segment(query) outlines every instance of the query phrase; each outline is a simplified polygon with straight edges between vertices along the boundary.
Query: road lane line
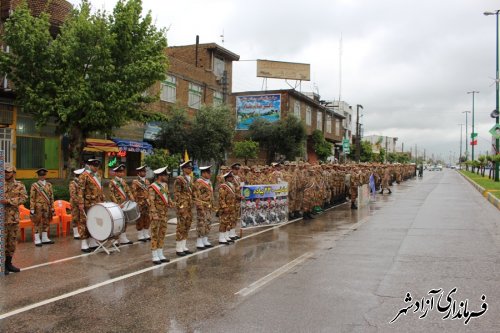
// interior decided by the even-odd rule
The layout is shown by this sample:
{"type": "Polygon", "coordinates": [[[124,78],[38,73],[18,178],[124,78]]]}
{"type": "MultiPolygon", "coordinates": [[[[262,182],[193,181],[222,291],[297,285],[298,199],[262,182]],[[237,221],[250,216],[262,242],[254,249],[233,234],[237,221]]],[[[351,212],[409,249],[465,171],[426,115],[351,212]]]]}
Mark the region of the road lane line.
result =
{"type": "Polygon", "coordinates": [[[235,293],[237,295],[244,297],[254,292],[258,289],[262,287],[270,282],[275,279],[279,277],[294,267],[300,264],[306,260],[314,254],[311,252],[306,252],[306,253],[297,258],[265,276],[246,287],[235,293]]]}
{"type": "MultiPolygon", "coordinates": [[[[37,308],[41,306],[45,305],[77,295],[89,291],[120,281],[157,269],[170,265],[182,260],[186,260],[191,257],[196,256],[202,253],[209,252],[218,248],[232,245],[217,245],[211,248],[195,252],[194,253],[183,257],[172,259],[170,262],[156,265],[133,272],[107,280],[99,283],[78,289],[74,291],[31,304],[24,307],[1,314],[0,315],[0,320],[37,308]]],[[[288,224],[301,220],[300,218],[276,226],[248,235],[235,242],[240,242],[241,240],[250,238],[265,232],[270,231],[288,224]]]]}
{"type": "MultiPolygon", "coordinates": [[[[78,255],[74,256],[60,259],[52,261],[34,265],[26,267],[20,267],[21,270],[24,271],[37,268],[59,263],[72,260],[89,256],[94,254],[96,253],[85,253],[78,255]]],[[[144,242],[137,241],[132,244],[126,246],[141,244],[146,242],[144,242]]],[[[171,233],[166,235],[165,234],[165,238],[176,235],[176,233],[171,233]]],[[[218,223],[213,223],[215,224],[211,224],[211,226],[215,226],[220,224],[218,223]]],[[[196,228],[192,228],[194,229],[190,229],[190,232],[196,230],[196,228]]]]}

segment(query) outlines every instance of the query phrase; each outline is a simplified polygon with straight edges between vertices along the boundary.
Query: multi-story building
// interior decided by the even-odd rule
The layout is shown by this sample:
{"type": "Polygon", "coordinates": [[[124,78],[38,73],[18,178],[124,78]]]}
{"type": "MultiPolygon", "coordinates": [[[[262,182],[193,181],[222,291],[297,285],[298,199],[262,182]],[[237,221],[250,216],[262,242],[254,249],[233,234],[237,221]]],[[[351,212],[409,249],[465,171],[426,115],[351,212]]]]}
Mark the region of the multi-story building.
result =
{"type": "Polygon", "coordinates": [[[387,153],[393,153],[398,152],[397,147],[397,142],[398,138],[396,137],[391,137],[379,135],[369,135],[371,136],[366,136],[362,137],[362,141],[369,141],[372,146],[372,151],[375,153],[379,153],[380,149],[384,149],[387,153]]]}
{"type": "Polygon", "coordinates": [[[233,94],[233,103],[236,109],[237,128],[240,132],[237,138],[243,137],[244,132],[248,130],[249,125],[257,118],[262,117],[272,122],[288,116],[293,115],[302,120],[305,124],[308,136],[306,154],[304,158],[312,163],[316,163],[318,159],[314,151],[313,144],[311,137],[312,132],[317,129],[323,132],[325,139],[335,144],[339,145],[344,137],[344,129],[342,125],[344,116],[332,109],[326,107],[320,102],[318,94],[310,96],[292,89],[279,90],[255,91],[238,92],[233,94]]]}
{"type": "MultiPolygon", "coordinates": [[[[37,129],[33,117],[22,112],[21,108],[15,103],[15,89],[7,76],[0,75],[0,149],[5,152],[5,161],[17,165],[17,178],[34,178],[36,169],[43,167],[49,169],[49,177],[60,177],[62,169],[62,159],[61,138],[56,132],[55,124],[49,122],[43,129],[37,129]]],[[[69,2],[62,0],[26,0],[28,7],[34,16],[37,16],[46,11],[49,15],[51,33],[55,36],[72,8],[69,2]]],[[[10,1],[0,1],[0,34],[3,33],[5,22],[22,0],[12,0],[10,1]]],[[[9,45],[1,45],[2,52],[10,52],[9,45]]]]}

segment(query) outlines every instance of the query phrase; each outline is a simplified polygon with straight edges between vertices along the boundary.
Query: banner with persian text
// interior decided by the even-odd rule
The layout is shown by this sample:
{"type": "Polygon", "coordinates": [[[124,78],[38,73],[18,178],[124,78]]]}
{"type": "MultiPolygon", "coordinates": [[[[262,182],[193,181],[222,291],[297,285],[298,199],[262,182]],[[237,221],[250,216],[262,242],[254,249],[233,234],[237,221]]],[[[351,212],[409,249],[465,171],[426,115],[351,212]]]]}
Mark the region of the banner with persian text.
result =
{"type": "Polygon", "coordinates": [[[266,226],[276,225],[288,221],[288,183],[284,183],[265,185],[246,185],[241,188],[241,192],[244,198],[241,203],[241,227],[244,228],[266,226]]]}

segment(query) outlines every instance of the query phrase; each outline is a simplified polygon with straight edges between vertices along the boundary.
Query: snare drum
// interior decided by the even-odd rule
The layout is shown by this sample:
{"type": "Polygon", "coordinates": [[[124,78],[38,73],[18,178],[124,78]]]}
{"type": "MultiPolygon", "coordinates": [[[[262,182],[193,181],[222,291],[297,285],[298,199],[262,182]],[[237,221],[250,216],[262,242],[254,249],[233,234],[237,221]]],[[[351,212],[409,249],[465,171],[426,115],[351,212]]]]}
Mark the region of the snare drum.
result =
{"type": "Polygon", "coordinates": [[[140,218],[140,211],[138,206],[136,202],[132,201],[126,201],[121,208],[122,209],[125,216],[125,221],[128,223],[134,222],[140,218]]]}
{"type": "Polygon", "coordinates": [[[93,238],[99,241],[104,241],[110,238],[119,236],[123,231],[125,227],[125,217],[123,212],[119,205],[112,202],[103,202],[95,205],[90,208],[87,213],[87,219],[86,223],[88,231],[93,238]]]}

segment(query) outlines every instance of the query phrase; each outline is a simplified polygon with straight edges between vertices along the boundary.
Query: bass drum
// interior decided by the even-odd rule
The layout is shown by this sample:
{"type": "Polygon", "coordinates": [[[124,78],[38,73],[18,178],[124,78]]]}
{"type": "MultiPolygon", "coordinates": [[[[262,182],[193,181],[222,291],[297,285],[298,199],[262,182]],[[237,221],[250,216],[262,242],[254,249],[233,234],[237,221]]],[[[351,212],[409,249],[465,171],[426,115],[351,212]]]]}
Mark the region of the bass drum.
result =
{"type": "Polygon", "coordinates": [[[119,236],[124,231],[125,225],[125,217],[123,212],[119,205],[112,202],[102,202],[104,203],[99,203],[93,206],[88,210],[86,223],[88,231],[93,238],[99,241],[104,241],[110,238],[119,236]]]}

